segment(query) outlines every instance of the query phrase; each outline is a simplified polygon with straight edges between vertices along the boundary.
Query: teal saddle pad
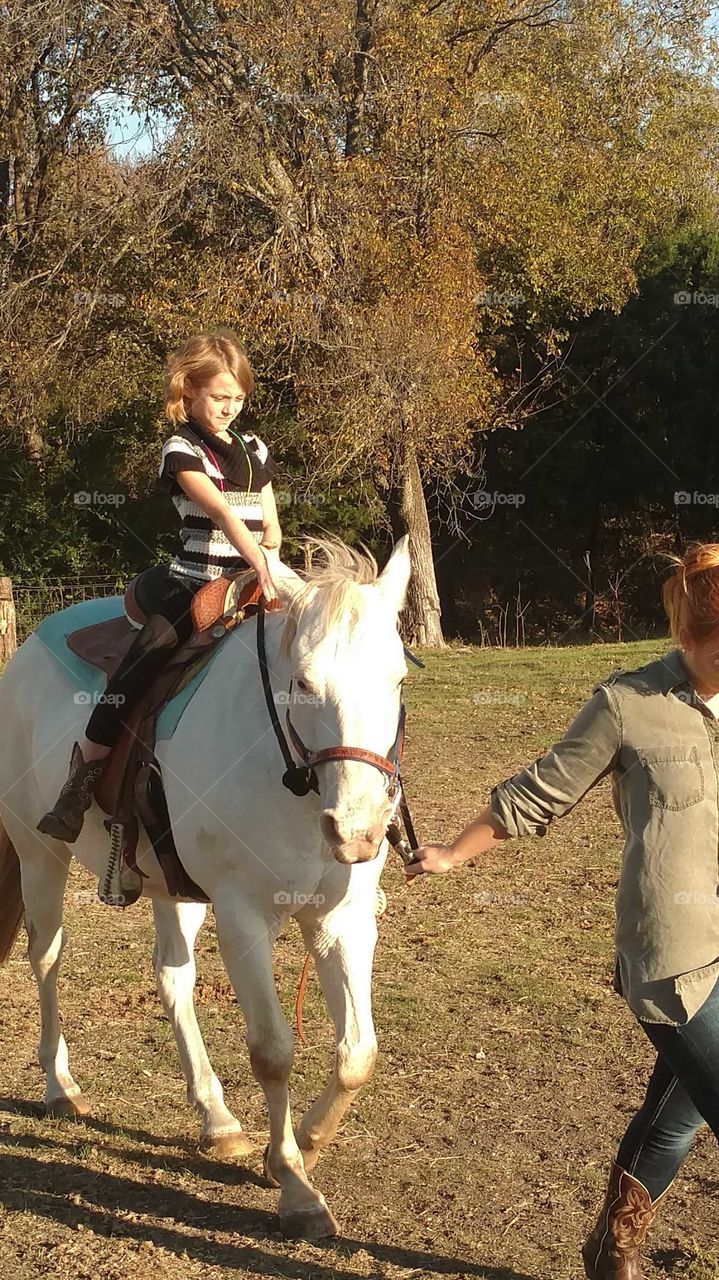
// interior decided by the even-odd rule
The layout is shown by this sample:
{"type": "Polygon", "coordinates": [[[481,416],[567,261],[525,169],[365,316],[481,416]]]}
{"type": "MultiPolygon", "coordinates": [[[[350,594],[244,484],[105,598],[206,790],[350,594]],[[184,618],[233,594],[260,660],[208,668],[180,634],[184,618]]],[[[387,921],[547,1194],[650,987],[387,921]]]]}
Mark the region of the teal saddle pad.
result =
{"type": "MultiPolygon", "coordinates": [[[[76,630],[122,616],[124,612],[123,597],[118,595],[92,599],[51,614],[42,621],[34,633],[75,685],[77,702],[87,703],[88,713],[106,686],[106,675],[70,651],[66,643],[67,636],[76,630]]],[[[221,645],[219,645],[208,660],[185,687],[174,696],[162,709],[158,718],[156,741],[168,740],[172,737],[183,713],[204,679],[221,645]]]]}

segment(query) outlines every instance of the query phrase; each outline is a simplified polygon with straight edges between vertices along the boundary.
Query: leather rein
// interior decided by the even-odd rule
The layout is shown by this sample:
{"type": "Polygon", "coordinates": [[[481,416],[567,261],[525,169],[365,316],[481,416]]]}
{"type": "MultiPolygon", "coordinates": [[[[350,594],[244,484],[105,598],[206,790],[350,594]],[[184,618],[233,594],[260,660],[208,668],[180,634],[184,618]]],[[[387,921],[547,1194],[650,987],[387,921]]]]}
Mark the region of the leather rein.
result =
{"type": "MultiPolygon", "coordinates": [[[[340,745],[324,748],[314,753],[307,748],[292,723],[288,704],[285,715],[287,734],[302,762],[298,764],[294,759],[277,713],[266,655],[265,628],[265,599],[261,594],[257,607],[257,654],[268,713],[285,763],[285,771],[282,777],[283,785],[300,798],[312,790],[319,794],[316,766],[338,760],[350,760],[364,763],[380,771],[384,775],[388,798],[393,801],[393,812],[385,835],[406,865],[413,860],[413,851],[419,847],[404,792],[400,769],[404,741],[405,707],[401,704],[396,735],[389,756],[384,756],[363,748],[340,745]],[[405,826],[407,840],[403,838],[396,816],[398,811],[405,826]]],[[[407,655],[417,666],[425,665],[405,649],[407,655]]],[[[288,702],[293,684],[291,679],[288,702]]]]}

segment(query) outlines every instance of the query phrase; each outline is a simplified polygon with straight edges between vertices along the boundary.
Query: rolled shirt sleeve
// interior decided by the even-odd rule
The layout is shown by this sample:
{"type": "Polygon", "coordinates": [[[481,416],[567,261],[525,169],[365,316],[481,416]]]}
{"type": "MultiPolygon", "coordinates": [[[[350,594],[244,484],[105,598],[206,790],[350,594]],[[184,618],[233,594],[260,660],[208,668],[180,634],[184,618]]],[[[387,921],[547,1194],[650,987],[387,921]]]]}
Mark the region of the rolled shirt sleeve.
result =
{"type": "Polygon", "coordinates": [[[620,721],[611,693],[601,684],[581,708],[561,739],[542,756],[493,788],[490,797],[490,808],[493,815],[511,837],[545,834],[553,818],[565,815],[603,777],[611,771],[616,762],[621,743],[620,721]]]}

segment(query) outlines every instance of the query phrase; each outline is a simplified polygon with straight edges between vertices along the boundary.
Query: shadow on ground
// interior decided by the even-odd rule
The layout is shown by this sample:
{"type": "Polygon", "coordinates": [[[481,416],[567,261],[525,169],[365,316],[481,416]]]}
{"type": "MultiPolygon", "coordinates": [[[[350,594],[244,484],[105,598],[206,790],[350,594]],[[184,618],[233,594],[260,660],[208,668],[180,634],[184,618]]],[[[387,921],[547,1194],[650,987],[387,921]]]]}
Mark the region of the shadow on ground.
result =
{"type": "MultiPolygon", "coordinates": [[[[256,1239],[279,1239],[277,1214],[200,1196],[165,1182],[161,1185],[84,1166],[75,1158],[78,1144],[108,1137],[162,1148],[155,1154],[138,1146],[132,1149],[99,1141],[103,1152],[129,1164],[152,1170],[193,1174],[209,1183],[267,1186],[262,1176],[242,1164],[228,1165],[198,1157],[188,1159],[182,1152],[182,1144],[144,1131],[89,1118],[79,1121],[57,1120],[57,1137],[27,1134],[0,1135],[0,1202],[6,1210],[36,1214],[71,1229],[83,1228],[105,1237],[123,1237],[141,1243],[151,1241],[156,1247],[251,1276],[266,1272],[292,1280],[358,1280],[357,1274],[344,1266],[354,1253],[362,1251],[380,1263],[421,1271],[423,1277],[459,1275],[494,1280],[535,1280],[526,1273],[391,1245],[339,1236],[321,1244],[328,1256],[327,1268],[270,1252],[248,1242],[229,1243],[184,1231],[185,1226],[197,1232],[226,1232],[256,1239]],[[155,1225],[151,1218],[174,1218],[176,1226],[155,1225]],[[149,1221],[128,1219],[127,1213],[149,1221]]],[[[0,1112],[41,1119],[42,1106],[2,1097],[0,1112]]]]}

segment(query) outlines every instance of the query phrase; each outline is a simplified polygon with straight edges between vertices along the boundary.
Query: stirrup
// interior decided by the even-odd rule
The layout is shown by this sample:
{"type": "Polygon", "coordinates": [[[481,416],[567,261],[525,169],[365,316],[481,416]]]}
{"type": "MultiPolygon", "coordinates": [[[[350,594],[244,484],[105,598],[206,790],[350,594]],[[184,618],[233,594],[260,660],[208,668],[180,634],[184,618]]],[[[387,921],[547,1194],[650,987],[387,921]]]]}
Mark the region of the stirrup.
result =
{"type": "Polygon", "coordinates": [[[121,908],[129,906],[138,900],[142,892],[142,878],[138,872],[126,865],[122,865],[122,851],[124,840],[124,828],[122,823],[114,822],[109,824],[110,836],[110,850],[107,868],[104,876],[98,883],[98,899],[106,905],[121,908]]]}

